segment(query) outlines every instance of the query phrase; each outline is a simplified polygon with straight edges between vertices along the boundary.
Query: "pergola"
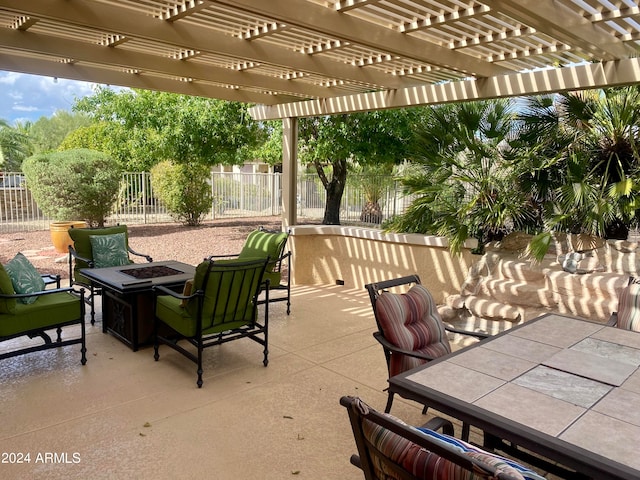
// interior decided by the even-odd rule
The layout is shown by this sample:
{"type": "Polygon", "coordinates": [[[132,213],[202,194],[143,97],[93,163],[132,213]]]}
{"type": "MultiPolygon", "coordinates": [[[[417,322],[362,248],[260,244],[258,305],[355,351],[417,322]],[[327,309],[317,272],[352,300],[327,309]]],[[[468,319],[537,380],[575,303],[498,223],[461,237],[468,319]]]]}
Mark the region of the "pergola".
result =
{"type": "Polygon", "coordinates": [[[640,8],[635,0],[186,0],[0,0],[0,69],[56,77],[251,103],[251,114],[256,120],[283,119],[284,130],[283,147],[283,223],[295,225],[297,118],[391,108],[624,85],[640,83],[640,8]]]}

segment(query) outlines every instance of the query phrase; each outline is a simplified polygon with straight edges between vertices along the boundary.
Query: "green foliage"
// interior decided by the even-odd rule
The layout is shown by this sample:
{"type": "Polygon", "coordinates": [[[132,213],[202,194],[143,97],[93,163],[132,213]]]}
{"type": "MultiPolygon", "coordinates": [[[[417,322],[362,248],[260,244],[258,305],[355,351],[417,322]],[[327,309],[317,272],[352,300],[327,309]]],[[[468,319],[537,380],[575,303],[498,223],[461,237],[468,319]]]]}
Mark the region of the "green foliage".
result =
{"type": "Polygon", "coordinates": [[[283,136],[282,121],[267,121],[259,124],[259,133],[258,137],[259,141],[257,147],[253,151],[248,154],[250,158],[258,159],[265,163],[272,165],[281,163],[283,154],[282,150],[283,136]]]}
{"type": "Polygon", "coordinates": [[[22,162],[25,158],[31,154],[31,146],[28,135],[24,131],[19,128],[13,128],[5,120],[0,120],[0,170],[9,171],[20,171],[22,162]]]}
{"type": "Polygon", "coordinates": [[[586,233],[609,238],[626,238],[629,228],[638,225],[637,211],[640,206],[640,156],[637,149],[640,132],[640,87],[628,87],[530,98],[521,103],[517,116],[511,112],[512,105],[505,100],[448,105],[425,109],[425,115],[416,125],[416,141],[412,158],[416,165],[402,179],[405,192],[417,198],[405,213],[385,223],[388,230],[447,235],[455,252],[468,236],[478,238],[480,245],[513,230],[521,230],[535,235],[529,249],[531,256],[539,259],[546,253],[553,232],[586,233]]]}
{"type": "Polygon", "coordinates": [[[68,134],[79,128],[87,126],[91,123],[91,119],[87,115],[80,113],[73,113],[62,110],[57,110],[52,117],[41,117],[36,122],[26,125],[26,130],[32,143],[34,154],[43,153],[56,150],[68,134]]]}
{"type": "Polygon", "coordinates": [[[59,146],[59,151],[80,148],[87,148],[107,153],[116,159],[123,170],[136,171],[148,171],[153,165],[153,159],[160,155],[159,149],[155,147],[162,143],[156,132],[148,131],[144,138],[140,138],[136,135],[139,131],[129,131],[121,124],[110,122],[100,121],[84,127],[79,128],[69,134],[59,146]]]}
{"type": "Polygon", "coordinates": [[[121,178],[121,172],[116,161],[107,154],[86,149],[78,149],[59,152],[43,153],[28,158],[22,163],[28,185],[38,205],[44,213],[58,220],[83,220],[92,226],[103,226],[106,217],[110,212],[116,199],[121,178]]]}
{"type": "Polygon", "coordinates": [[[194,163],[175,163],[168,161],[163,161],[154,166],[151,170],[151,184],[155,193],[177,220],[191,226],[195,226],[200,224],[204,216],[208,212],[212,205],[211,187],[207,181],[210,175],[209,168],[203,165],[194,163]]]}
{"type": "Polygon", "coordinates": [[[412,127],[421,110],[417,109],[397,109],[322,117],[304,118],[300,120],[300,145],[299,156],[302,162],[313,165],[327,194],[323,224],[339,224],[339,210],[349,167],[356,163],[360,165],[391,164],[402,162],[407,156],[412,127]]]}
{"type": "Polygon", "coordinates": [[[518,148],[510,143],[516,125],[511,102],[504,100],[444,105],[424,110],[424,114],[416,124],[412,160],[415,166],[406,170],[401,179],[405,193],[416,196],[417,201],[404,213],[384,225],[389,230],[437,234],[448,237],[452,251],[457,252],[468,237],[475,237],[481,246],[486,242],[500,238],[506,233],[507,225],[524,225],[531,219],[526,194],[517,188],[518,166],[516,159],[519,154],[518,148]]]}
{"type": "Polygon", "coordinates": [[[102,87],[94,95],[75,101],[74,110],[88,114],[94,121],[105,122],[114,128],[115,137],[125,141],[109,142],[108,138],[102,139],[109,144],[102,148],[120,159],[130,159],[132,163],[126,163],[125,168],[136,170],[145,162],[146,169],[166,158],[172,158],[185,163],[197,162],[208,165],[223,164],[242,164],[252,150],[264,137],[264,133],[248,114],[246,104],[146,90],[123,90],[118,92],[102,87]]]}

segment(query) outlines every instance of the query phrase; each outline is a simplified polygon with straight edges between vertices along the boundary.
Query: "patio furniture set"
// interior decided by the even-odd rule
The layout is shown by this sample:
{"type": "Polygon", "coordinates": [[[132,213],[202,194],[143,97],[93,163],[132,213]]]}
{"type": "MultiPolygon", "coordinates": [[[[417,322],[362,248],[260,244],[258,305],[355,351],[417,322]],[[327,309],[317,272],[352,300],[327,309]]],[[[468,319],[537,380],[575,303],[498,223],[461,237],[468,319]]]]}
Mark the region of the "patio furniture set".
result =
{"type": "Polygon", "coordinates": [[[341,404],[347,408],[358,453],[351,458],[352,463],[362,469],[366,479],[434,479],[463,478],[537,479],[544,478],[532,469],[541,469],[562,478],[640,480],[637,446],[640,441],[640,417],[633,412],[640,398],[640,306],[635,295],[640,285],[633,278],[621,293],[618,311],[607,324],[559,314],[547,314],[491,337],[481,336],[477,343],[452,353],[445,334],[446,328],[439,316],[432,298],[415,275],[366,285],[378,328],[374,336],[383,346],[389,372],[388,402],[384,413],[378,413],[357,397],[342,397],[341,404]],[[435,432],[438,417],[419,428],[408,425],[389,414],[394,393],[421,404],[461,422],[461,440],[446,432],[435,432]],[[468,444],[470,426],[478,430],[482,438],[481,445],[468,444]]]}
{"type": "Polygon", "coordinates": [[[77,343],[81,344],[81,364],[86,364],[85,303],[89,306],[91,324],[95,324],[95,302],[98,295],[102,298],[103,332],[110,333],[136,351],[143,345],[154,344],[154,359],[159,360],[159,344],[168,345],[197,364],[197,387],[203,386],[202,355],[205,348],[241,338],[249,338],[262,345],[264,354],[263,365],[268,365],[268,323],[270,302],[287,301],[287,315],[290,311],[290,282],[282,280],[283,269],[290,269],[290,252],[285,251],[289,233],[268,231],[261,228],[249,234],[240,253],[223,258],[207,257],[196,267],[175,261],[154,261],[151,257],[134,251],[129,247],[127,226],[123,225],[99,229],[71,228],[69,234],[74,243],[69,246],[69,288],[60,288],[60,276],[41,275],[21,252],[4,267],[0,266],[0,342],[24,336],[42,338],[44,343],[13,348],[0,355],[0,359],[77,343]],[[80,335],[62,340],[62,327],[80,325],[80,335]],[[131,255],[143,257],[147,263],[133,263],[131,255]],[[57,339],[52,341],[47,331],[56,329],[57,339]],[[269,295],[272,290],[282,290],[284,295],[269,295]],[[182,343],[192,344],[192,349],[183,347],[182,343]],[[54,283],[55,289],[45,288],[54,283]]]}
{"type": "MultiPolygon", "coordinates": [[[[448,328],[442,321],[432,297],[416,275],[366,284],[377,327],[374,337],[382,345],[389,374],[388,398],[384,413],[377,412],[358,397],[342,397],[341,404],[347,409],[358,453],[350,458],[367,479],[477,478],[542,479],[536,467],[565,478],[640,480],[640,465],[635,447],[640,441],[640,418],[628,407],[640,401],[640,336],[637,331],[640,323],[639,284],[633,278],[621,294],[619,308],[607,324],[550,313],[494,336],[448,328]],[[410,426],[390,414],[395,393],[440,413],[420,427],[410,426]],[[479,342],[453,353],[446,332],[475,336],[479,342]],[[452,423],[439,414],[458,419],[463,427],[456,439],[452,423]],[[481,445],[469,443],[471,426],[481,434],[481,445]]],[[[0,359],[30,352],[81,343],[81,364],[86,364],[85,303],[90,307],[92,325],[95,321],[96,294],[102,297],[103,331],[113,335],[134,350],[152,343],[157,362],[161,343],[176,350],[197,364],[197,387],[203,384],[202,356],[205,348],[248,337],[263,346],[263,365],[268,365],[269,302],[286,301],[290,313],[290,283],[280,281],[283,268],[290,268],[290,252],[285,252],[288,233],[257,230],[250,234],[241,253],[235,256],[210,256],[195,267],[174,261],[157,261],[129,249],[126,225],[101,229],[71,229],[74,245],[69,248],[70,288],[60,288],[60,277],[39,274],[21,253],[0,270],[0,342],[23,336],[41,337],[45,342],[0,354],[0,359]],[[62,327],[80,325],[80,336],[62,340],[62,327]],[[271,298],[272,284],[287,295],[271,298]],[[129,255],[141,255],[148,263],[133,263],[129,255]],[[57,338],[52,341],[49,331],[56,330],[57,338]]]]}

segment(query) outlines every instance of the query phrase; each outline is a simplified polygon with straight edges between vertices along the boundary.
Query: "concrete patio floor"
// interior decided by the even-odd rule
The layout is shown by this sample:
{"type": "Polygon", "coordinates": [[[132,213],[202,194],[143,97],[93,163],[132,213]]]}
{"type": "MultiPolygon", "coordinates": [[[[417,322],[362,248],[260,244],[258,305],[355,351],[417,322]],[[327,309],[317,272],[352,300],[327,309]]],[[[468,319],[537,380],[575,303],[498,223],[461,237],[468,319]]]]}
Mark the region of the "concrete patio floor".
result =
{"type": "MultiPolygon", "coordinates": [[[[196,388],[196,365],[167,347],[161,347],[159,363],[154,361],[152,346],[134,352],[110,334],[102,334],[101,313],[95,326],[87,325],[87,365],[81,366],[78,345],[2,360],[0,372],[0,455],[0,479],[110,478],[163,479],[204,477],[218,479],[363,479],[361,472],[348,462],[355,447],[346,412],[338,403],[341,395],[358,395],[375,408],[383,410],[386,400],[386,369],[382,350],[372,337],[375,325],[366,290],[349,290],[342,286],[294,287],[291,316],[286,316],[284,303],[270,304],[270,363],[265,369],[262,364],[262,347],[246,338],[206,350],[203,389],[196,388]],[[30,463],[15,464],[7,453],[30,453],[30,463]]],[[[410,423],[421,424],[428,420],[417,404],[396,397],[392,413],[410,423]]]]}

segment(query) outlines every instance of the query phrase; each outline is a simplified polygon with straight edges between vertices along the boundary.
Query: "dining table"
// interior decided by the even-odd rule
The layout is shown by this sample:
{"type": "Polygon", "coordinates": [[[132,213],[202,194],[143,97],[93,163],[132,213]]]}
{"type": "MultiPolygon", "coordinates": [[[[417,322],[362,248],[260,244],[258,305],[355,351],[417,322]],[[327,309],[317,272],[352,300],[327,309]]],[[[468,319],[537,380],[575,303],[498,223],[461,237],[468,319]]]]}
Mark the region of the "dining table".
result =
{"type": "Polygon", "coordinates": [[[412,399],[477,428],[483,433],[485,445],[507,452],[558,470],[560,476],[595,479],[640,480],[640,333],[562,314],[550,313],[517,325],[510,329],[389,379],[389,389],[405,398],[412,399]]]}

